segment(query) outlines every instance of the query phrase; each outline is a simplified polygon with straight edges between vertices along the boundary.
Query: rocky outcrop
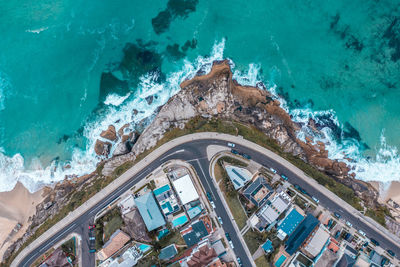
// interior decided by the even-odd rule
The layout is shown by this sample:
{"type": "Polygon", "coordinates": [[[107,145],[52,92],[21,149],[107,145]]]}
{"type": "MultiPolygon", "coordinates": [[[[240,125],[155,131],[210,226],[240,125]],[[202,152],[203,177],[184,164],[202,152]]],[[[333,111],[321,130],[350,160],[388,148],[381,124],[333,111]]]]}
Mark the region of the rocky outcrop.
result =
{"type": "Polygon", "coordinates": [[[113,145],[109,142],[105,142],[100,140],[96,140],[95,146],[94,149],[96,154],[100,156],[103,156],[108,157],[109,154],[112,146],[113,145]]]}
{"type": "Polygon", "coordinates": [[[107,130],[101,132],[100,136],[103,138],[107,139],[111,141],[115,141],[117,138],[116,130],[114,126],[112,125],[110,125],[107,130]]]}

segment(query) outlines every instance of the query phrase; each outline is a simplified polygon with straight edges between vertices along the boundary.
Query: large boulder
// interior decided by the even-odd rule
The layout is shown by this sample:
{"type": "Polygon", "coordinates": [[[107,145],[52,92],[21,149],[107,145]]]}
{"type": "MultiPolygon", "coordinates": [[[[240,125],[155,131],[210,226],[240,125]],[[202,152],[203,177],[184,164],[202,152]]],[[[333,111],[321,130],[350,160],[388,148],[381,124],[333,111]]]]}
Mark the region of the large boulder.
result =
{"type": "Polygon", "coordinates": [[[105,142],[100,140],[97,140],[95,144],[95,153],[100,156],[103,156],[108,157],[109,154],[112,146],[113,145],[109,142],[105,142]]]}
{"type": "Polygon", "coordinates": [[[112,125],[110,125],[107,130],[101,132],[100,136],[111,141],[115,141],[117,139],[116,130],[114,126],[112,125]]]}

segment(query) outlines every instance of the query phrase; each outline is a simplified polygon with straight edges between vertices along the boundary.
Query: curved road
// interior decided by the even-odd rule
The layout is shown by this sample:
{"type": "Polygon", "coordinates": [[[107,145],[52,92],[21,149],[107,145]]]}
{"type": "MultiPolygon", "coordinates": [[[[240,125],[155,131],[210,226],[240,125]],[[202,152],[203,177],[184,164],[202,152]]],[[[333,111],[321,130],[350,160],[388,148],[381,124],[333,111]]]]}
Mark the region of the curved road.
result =
{"type": "MultiPolygon", "coordinates": [[[[133,186],[162,164],[172,159],[177,159],[187,161],[194,167],[205,189],[213,194],[216,207],[216,213],[221,217],[224,222],[223,227],[225,231],[229,233],[234,244],[234,252],[242,259],[244,266],[251,266],[250,260],[248,259],[242,244],[237,236],[230,219],[219,197],[209,174],[209,162],[207,158],[206,147],[211,144],[226,145],[226,140],[207,139],[193,140],[187,142],[173,147],[159,156],[126,182],[110,193],[106,196],[93,207],[82,214],[68,225],[60,230],[17,262],[13,261],[12,266],[29,266],[42,254],[50,247],[64,238],[73,231],[82,234],[83,266],[94,266],[94,255],[88,253],[87,234],[87,226],[92,221],[95,214],[106,206],[127,190],[133,186]]],[[[267,167],[271,167],[287,176],[290,183],[297,184],[306,190],[306,191],[320,200],[320,204],[332,211],[340,213],[342,217],[351,222],[355,228],[363,230],[368,236],[377,240],[384,249],[390,249],[400,256],[400,246],[382,235],[373,227],[371,227],[360,220],[352,213],[348,211],[316,189],[273,157],[268,157],[254,149],[237,144],[235,149],[245,153],[251,156],[253,160],[267,167]]]]}

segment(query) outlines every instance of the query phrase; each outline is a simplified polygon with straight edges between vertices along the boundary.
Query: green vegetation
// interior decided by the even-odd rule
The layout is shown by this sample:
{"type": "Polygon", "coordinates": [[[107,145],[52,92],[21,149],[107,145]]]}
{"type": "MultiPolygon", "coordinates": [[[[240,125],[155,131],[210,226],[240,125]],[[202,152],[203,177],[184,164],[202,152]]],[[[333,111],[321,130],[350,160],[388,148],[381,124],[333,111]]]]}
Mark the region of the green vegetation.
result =
{"type": "Polygon", "coordinates": [[[257,232],[251,229],[250,228],[243,236],[243,237],[251,254],[254,254],[260,246],[266,242],[268,234],[264,232],[263,233],[257,232]]]}
{"type": "Polygon", "coordinates": [[[386,226],[385,217],[386,216],[391,216],[389,209],[385,206],[380,206],[375,209],[376,210],[370,209],[368,208],[365,214],[365,215],[370,217],[379,223],[384,226],[386,226]]]}
{"type": "Polygon", "coordinates": [[[95,227],[96,235],[96,250],[100,250],[104,244],[105,243],[106,243],[114,232],[119,229],[123,226],[123,221],[121,215],[121,213],[118,207],[115,207],[97,220],[96,223],[96,229],[95,227]]]}
{"type": "Polygon", "coordinates": [[[297,195],[294,199],[295,204],[299,206],[301,209],[305,210],[307,208],[306,204],[307,202],[303,199],[297,195]]]}
{"type": "Polygon", "coordinates": [[[227,156],[224,156],[218,159],[220,160],[227,163],[231,164],[235,166],[246,167],[249,165],[241,160],[231,157],[227,156]]]}
{"type": "Polygon", "coordinates": [[[74,262],[76,257],[76,241],[75,237],[72,237],[72,238],[68,240],[61,245],[61,248],[66,255],[74,262]]]}
{"type": "Polygon", "coordinates": [[[263,255],[261,256],[255,260],[255,263],[257,267],[266,267],[271,266],[271,263],[267,261],[267,259],[265,255],[263,255]]]}

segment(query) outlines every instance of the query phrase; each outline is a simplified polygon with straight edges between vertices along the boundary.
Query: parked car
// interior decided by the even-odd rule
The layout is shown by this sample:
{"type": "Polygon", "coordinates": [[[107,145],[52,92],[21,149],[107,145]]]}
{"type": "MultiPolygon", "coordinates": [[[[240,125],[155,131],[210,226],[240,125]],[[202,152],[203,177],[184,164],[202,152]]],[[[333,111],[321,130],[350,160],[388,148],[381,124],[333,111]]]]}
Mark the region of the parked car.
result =
{"type": "Polygon", "coordinates": [[[214,209],[216,208],[214,203],[213,200],[212,196],[210,192],[207,192],[206,194],[209,201],[211,205],[214,209]]]}
{"type": "Polygon", "coordinates": [[[244,153],[241,153],[240,155],[245,158],[249,160],[251,159],[251,156],[244,153]]]}
{"type": "Polygon", "coordinates": [[[348,221],[346,221],[346,225],[349,227],[352,227],[352,224],[348,221]]]}
{"type": "Polygon", "coordinates": [[[239,266],[243,266],[242,262],[240,257],[237,257],[237,261],[239,265],[239,266]]]}
{"type": "Polygon", "coordinates": [[[372,242],[375,246],[379,246],[380,245],[379,242],[372,238],[370,238],[371,244],[372,242]]]}
{"type": "Polygon", "coordinates": [[[338,239],[340,235],[341,231],[339,230],[337,230],[335,234],[335,239],[338,239]]]}
{"type": "Polygon", "coordinates": [[[89,225],[88,227],[89,231],[90,229],[94,229],[95,227],[95,225],[89,225]]]}
{"type": "Polygon", "coordinates": [[[232,241],[229,241],[229,244],[232,249],[234,248],[234,246],[232,241]]]}
{"type": "Polygon", "coordinates": [[[395,253],[391,250],[387,250],[387,253],[393,257],[395,257],[395,253]]]}
{"type": "Polygon", "coordinates": [[[276,174],[277,172],[274,168],[270,167],[270,169],[269,167],[270,171],[276,174]]]}
{"type": "Polygon", "coordinates": [[[214,202],[212,201],[210,201],[210,203],[213,209],[217,208],[216,207],[214,202]]]}
{"type": "Polygon", "coordinates": [[[359,229],[358,231],[361,235],[365,237],[366,235],[366,233],[359,229]]]}
{"type": "Polygon", "coordinates": [[[319,199],[317,199],[317,198],[313,196],[312,199],[318,204],[319,203],[319,199]]]}
{"type": "Polygon", "coordinates": [[[281,177],[286,181],[288,181],[288,177],[286,175],[282,174],[281,173],[281,177]]]}
{"type": "Polygon", "coordinates": [[[223,222],[221,217],[218,217],[218,220],[221,225],[223,225],[223,222]]]}
{"type": "Polygon", "coordinates": [[[235,144],[229,142],[228,141],[227,146],[230,147],[234,148],[235,146],[235,144]]]}
{"type": "Polygon", "coordinates": [[[341,218],[341,215],[339,213],[335,212],[334,211],[334,216],[339,219],[341,218]]]}
{"type": "Polygon", "coordinates": [[[225,233],[225,235],[228,241],[232,241],[231,240],[229,233],[225,233]]]}
{"type": "Polygon", "coordinates": [[[231,149],[231,153],[236,154],[234,155],[239,155],[240,154],[239,151],[235,150],[236,149],[231,149]]]}

